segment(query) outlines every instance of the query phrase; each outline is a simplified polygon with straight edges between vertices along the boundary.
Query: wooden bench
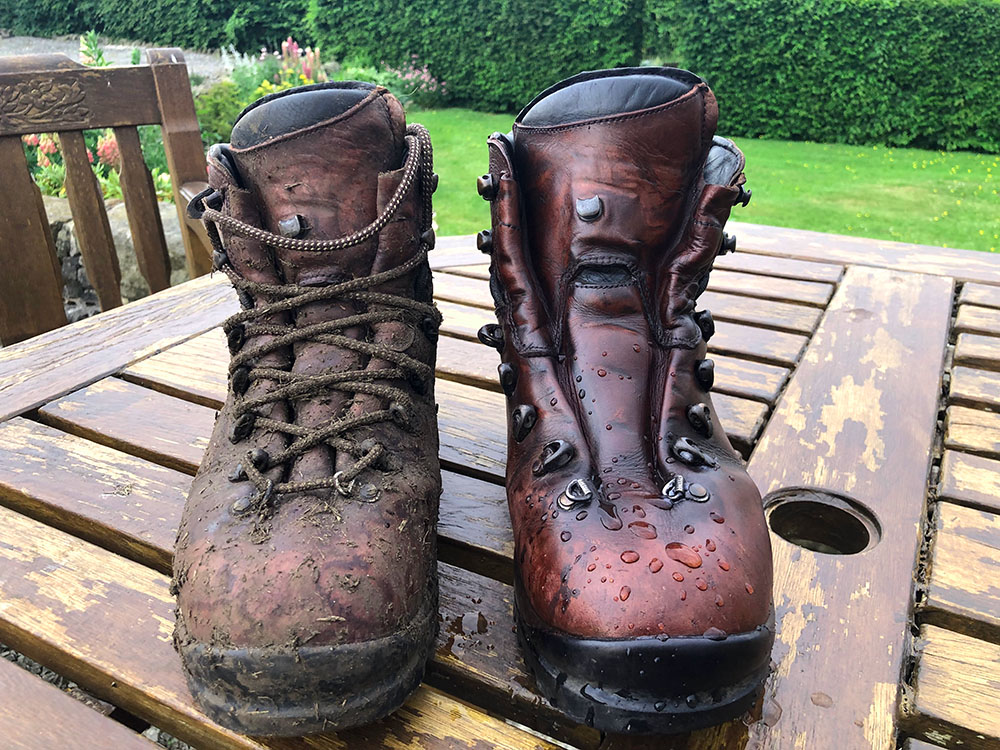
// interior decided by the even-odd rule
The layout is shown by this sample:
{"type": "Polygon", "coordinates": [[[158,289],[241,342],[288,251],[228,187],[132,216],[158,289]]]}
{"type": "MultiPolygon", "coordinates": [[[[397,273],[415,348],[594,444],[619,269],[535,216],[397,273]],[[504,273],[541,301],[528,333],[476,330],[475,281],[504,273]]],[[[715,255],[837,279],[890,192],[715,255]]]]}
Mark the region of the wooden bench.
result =
{"type": "MultiPolygon", "coordinates": [[[[718,364],[714,403],[763,492],[805,487],[846,496],[874,518],[863,553],[826,555],[774,535],[777,634],[772,675],[755,712],[725,725],[688,735],[650,740],[605,736],[568,722],[536,692],[518,652],[511,611],[512,543],[504,496],[504,411],[494,353],[473,341],[477,327],[493,318],[483,262],[469,238],[444,238],[433,253],[436,297],[445,317],[439,348],[437,392],[444,480],[439,537],[441,632],[425,683],[391,718],[365,729],[301,740],[264,741],[235,735],[208,721],[190,699],[170,640],[174,607],[168,586],[173,540],[181,509],[225,393],[228,356],[219,324],[238,307],[225,278],[205,277],[0,351],[0,641],[53,668],[103,700],[200,748],[556,748],[658,748],[716,750],[739,748],[997,748],[1000,742],[1000,623],[995,582],[1000,556],[1000,258],[984,254],[908,246],[740,224],[741,253],[721,258],[705,296],[719,324],[709,347],[718,364]]],[[[0,707],[0,738],[25,729],[0,707]]]]}
{"type": "Polygon", "coordinates": [[[82,131],[113,127],[121,156],[120,176],[127,216],[140,271],[154,293],[170,286],[170,264],[152,179],[144,161],[136,125],[160,124],[191,277],[210,271],[207,237],[198,223],[187,221],[184,210],[188,198],[205,186],[206,166],[186,65],[179,49],[154,49],[147,52],[149,66],[87,68],[60,54],[0,58],[0,183],[0,257],[5,271],[0,276],[0,343],[7,345],[66,324],[61,273],[40,193],[30,175],[20,139],[22,135],[57,132],[66,171],[66,190],[85,269],[103,311],[119,306],[121,275],[101,190],[92,171],[82,131]]]}

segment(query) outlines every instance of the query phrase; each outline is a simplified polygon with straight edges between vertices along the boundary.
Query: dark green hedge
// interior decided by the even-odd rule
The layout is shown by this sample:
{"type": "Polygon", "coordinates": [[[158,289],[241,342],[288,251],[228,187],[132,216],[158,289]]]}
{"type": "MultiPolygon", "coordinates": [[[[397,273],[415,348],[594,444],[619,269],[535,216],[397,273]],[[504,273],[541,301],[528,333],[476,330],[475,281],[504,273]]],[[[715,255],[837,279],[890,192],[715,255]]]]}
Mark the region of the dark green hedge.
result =
{"type": "Polygon", "coordinates": [[[883,143],[931,148],[1000,151],[1000,2],[996,0],[650,0],[673,44],[674,57],[711,82],[721,104],[721,130],[734,135],[856,143],[883,143]]]}
{"type": "Polygon", "coordinates": [[[310,0],[307,22],[312,37],[339,59],[353,57],[373,63],[403,64],[414,54],[445,83],[450,98],[456,103],[490,111],[513,111],[524,105],[536,92],[568,75],[587,69],[637,64],[640,57],[646,0],[449,0],[310,0]]]}
{"type": "Polygon", "coordinates": [[[92,28],[111,36],[195,48],[233,44],[250,51],[291,34],[304,44],[320,42],[326,54],[363,63],[400,66],[416,55],[446,85],[450,102],[485,110],[514,111],[538,91],[565,76],[583,69],[636,64],[642,54],[687,66],[710,81],[722,104],[722,130],[733,135],[1000,151],[1000,0],[547,0],[143,0],[0,0],[0,27],[20,33],[50,34],[80,32],[92,28]]]}

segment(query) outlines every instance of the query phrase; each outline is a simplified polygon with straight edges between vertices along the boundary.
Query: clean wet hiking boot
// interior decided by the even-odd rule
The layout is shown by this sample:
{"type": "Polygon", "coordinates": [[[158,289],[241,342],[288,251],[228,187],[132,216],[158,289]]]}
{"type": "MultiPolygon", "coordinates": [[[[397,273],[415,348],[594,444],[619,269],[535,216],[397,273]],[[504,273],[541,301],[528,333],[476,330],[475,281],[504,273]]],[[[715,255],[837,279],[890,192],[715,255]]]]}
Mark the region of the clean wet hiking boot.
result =
{"type": "Polygon", "coordinates": [[[430,141],[422,126],[406,126],[401,104],[384,89],[361,83],[327,83],[283,91],[260,100],[240,115],[228,144],[214,146],[209,153],[209,188],[192,202],[190,211],[203,219],[215,246],[214,265],[231,279],[242,310],[223,324],[230,350],[228,394],[184,510],[175,551],[173,588],[178,600],[175,640],[193,696],[209,717],[228,728],[253,735],[298,735],[362,725],[391,713],[419,683],[437,631],[436,520],[441,487],[433,383],[439,315],[433,304],[427,252],[433,245],[431,198],[434,186],[430,141]]]}
{"type": "Polygon", "coordinates": [[[491,202],[492,230],[479,234],[479,247],[491,255],[491,285],[499,324],[484,325],[479,338],[502,354],[498,373],[508,404],[507,492],[515,542],[515,612],[524,656],[543,694],[572,719],[608,732],[663,733],[687,731],[734,718],[751,707],[768,672],[773,633],[771,550],[760,495],[729,442],[709,395],[715,373],[705,347],[715,328],[709,311],[695,308],[716,256],[734,245],[722,230],[734,204],[747,202],[742,155],[732,142],[716,136],[717,103],[707,84],[689,72],[665,67],[583,73],[545,90],[518,115],[512,133],[489,138],[490,170],[479,180],[479,192],[491,202]]]}

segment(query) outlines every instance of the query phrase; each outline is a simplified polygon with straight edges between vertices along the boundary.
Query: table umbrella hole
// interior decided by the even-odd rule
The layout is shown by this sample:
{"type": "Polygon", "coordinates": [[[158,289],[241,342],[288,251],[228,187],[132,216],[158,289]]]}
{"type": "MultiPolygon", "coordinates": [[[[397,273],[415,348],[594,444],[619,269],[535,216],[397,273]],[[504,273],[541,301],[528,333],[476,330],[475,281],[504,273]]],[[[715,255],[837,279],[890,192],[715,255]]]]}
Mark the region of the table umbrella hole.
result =
{"type": "Polygon", "coordinates": [[[772,531],[786,541],[809,550],[826,554],[853,555],[873,548],[881,539],[881,526],[875,514],[853,498],[819,489],[790,487],[781,489],[769,494],[764,500],[768,523],[772,531]]]}

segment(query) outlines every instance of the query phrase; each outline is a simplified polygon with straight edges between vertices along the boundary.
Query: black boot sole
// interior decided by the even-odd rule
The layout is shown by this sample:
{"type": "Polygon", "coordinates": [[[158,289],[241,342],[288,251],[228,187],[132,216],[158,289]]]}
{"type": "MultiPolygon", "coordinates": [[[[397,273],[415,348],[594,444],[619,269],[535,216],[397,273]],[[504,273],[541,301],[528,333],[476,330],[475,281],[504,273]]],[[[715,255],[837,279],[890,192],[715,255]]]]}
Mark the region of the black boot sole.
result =
{"type": "Polygon", "coordinates": [[[427,598],[422,609],[402,630],[382,638],[362,642],[324,646],[301,646],[293,649],[263,648],[222,649],[187,639],[182,621],[178,621],[176,640],[187,675],[188,685],[199,706],[211,720],[230,730],[254,736],[287,737],[342,730],[374,722],[397,710],[422,680],[426,663],[432,654],[438,628],[436,579],[433,596],[427,598]]]}
{"type": "Polygon", "coordinates": [[[573,720],[604,732],[631,734],[672,734],[697,730],[732,720],[752,708],[768,675],[774,635],[773,607],[767,623],[750,632],[731,634],[722,639],[700,636],[672,637],[647,636],[618,640],[583,639],[544,627],[519,588],[515,586],[515,616],[522,653],[541,693],[550,703],[573,720]]]}

